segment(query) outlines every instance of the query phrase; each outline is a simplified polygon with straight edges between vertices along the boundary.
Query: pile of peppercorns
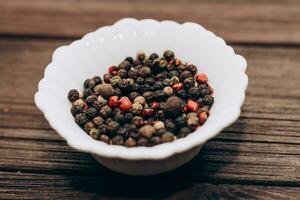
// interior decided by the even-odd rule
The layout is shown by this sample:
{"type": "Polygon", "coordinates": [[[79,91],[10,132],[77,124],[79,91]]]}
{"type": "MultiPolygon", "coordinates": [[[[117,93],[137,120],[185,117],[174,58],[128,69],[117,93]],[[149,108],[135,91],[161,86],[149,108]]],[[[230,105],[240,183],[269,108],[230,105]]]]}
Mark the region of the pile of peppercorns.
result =
{"type": "Polygon", "coordinates": [[[197,69],[195,65],[184,63],[177,58],[172,51],[166,50],[160,58],[156,52],[147,57],[144,52],[138,52],[136,58],[128,57],[117,66],[110,66],[107,73],[103,75],[103,80],[98,76],[85,80],[83,85],[84,89],[81,95],[76,89],[69,90],[68,98],[72,103],[71,112],[74,117],[77,124],[82,127],[85,132],[95,139],[102,141],[108,144],[119,145],[123,145],[128,147],[143,146],[151,146],[167,142],[171,142],[176,139],[184,137],[194,131],[206,121],[209,115],[209,111],[214,101],[213,95],[213,90],[207,83],[208,79],[205,74],[197,74],[197,69]]]}

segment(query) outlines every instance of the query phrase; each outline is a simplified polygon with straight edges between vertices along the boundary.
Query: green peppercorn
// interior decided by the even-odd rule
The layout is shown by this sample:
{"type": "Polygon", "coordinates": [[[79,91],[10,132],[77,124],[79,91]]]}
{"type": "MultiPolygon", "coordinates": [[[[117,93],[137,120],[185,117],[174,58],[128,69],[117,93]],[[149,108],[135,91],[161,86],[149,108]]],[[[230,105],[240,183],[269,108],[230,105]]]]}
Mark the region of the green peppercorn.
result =
{"type": "Polygon", "coordinates": [[[70,90],[67,96],[70,102],[72,102],[76,101],[79,97],[79,92],[75,89],[71,89],[73,90],[70,90]]]}

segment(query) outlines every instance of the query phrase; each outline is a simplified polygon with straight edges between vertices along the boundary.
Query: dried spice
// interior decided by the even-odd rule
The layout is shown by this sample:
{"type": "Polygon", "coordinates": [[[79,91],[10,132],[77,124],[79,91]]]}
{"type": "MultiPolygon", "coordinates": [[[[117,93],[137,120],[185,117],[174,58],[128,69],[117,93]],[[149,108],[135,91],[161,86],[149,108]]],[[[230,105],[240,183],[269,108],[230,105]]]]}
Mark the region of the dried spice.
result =
{"type": "Polygon", "coordinates": [[[172,51],[166,50],[160,58],[158,54],[153,53],[148,57],[141,51],[137,53],[136,58],[130,57],[125,58],[119,65],[113,65],[108,68],[108,72],[103,75],[103,81],[98,75],[84,80],[82,95],[75,89],[70,90],[67,96],[68,100],[72,103],[71,112],[75,119],[75,122],[89,135],[93,138],[107,144],[118,145],[122,145],[127,147],[146,146],[152,146],[167,142],[171,142],[177,139],[185,137],[190,134],[205,123],[209,116],[209,111],[214,102],[213,93],[213,88],[208,85],[208,77],[204,74],[197,74],[197,68],[195,65],[186,63],[177,58],[172,51]]]}

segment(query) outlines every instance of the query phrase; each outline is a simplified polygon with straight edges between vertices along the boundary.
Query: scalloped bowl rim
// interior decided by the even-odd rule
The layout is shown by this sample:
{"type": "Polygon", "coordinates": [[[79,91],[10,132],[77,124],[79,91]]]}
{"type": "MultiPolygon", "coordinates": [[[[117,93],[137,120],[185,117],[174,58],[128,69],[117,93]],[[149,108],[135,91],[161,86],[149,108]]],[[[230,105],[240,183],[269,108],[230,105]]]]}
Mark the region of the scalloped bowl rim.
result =
{"type": "Polygon", "coordinates": [[[48,64],[44,72],[54,62],[54,58],[61,48],[72,47],[77,41],[84,40],[88,37],[102,31],[104,29],[115,27],[123,23],[135,23],[137,22],[142,23],[148,21],[153,21],[159,23],[174,23],[182,27],[185,25],[194,26],[201,29],[209,34],[216,39],[221,40],[226,48],[232,49],[232,53],[240,60],[241,72],[241,76],[244,76],[242,85],[243,91],[240,95],[239,102],[237,102],[229,117],[218,124],[211,130],[205,134],[195,134],[199,129],[186,137],[174,141],[170,143],[166,143],[150,147],[137,147],[131,148],[115,145],[108,145],[100,141],[95,140],[91,138],[84,140],[74,137],[65,130],[62,129],[50,115],[49,117],[47,110],[48,110],[47,106],[43,101],[41,97],[41,91],[43,88],[42,82],[47,79],[46,72],[39,83],[38,90],[35,94],[34,98],[36,105],[43,113],[52,128],[62,137],[67,141],[68,145],[75,149],[85,152],[91,153],[100,156],[110,158],[117,158],[129,160],[158,160],[167,158],[177,154],[182,153],[191,149],[194,147],[202,145],[210,139],[214,137],[226,127],[230,125],[238,119],[241,111],[241,107],[245,100],[245,94],[248,83],[248,77],[245,72],[247,67],[247,62],[243,57],[235,53],[232,47],[228,46],[223,39],[217,36],[213,33],[207,30],[197,23],[190,22],[186,22],[182,24],[170,20],[160,21],[149,19],[138,20],[133,18],[125,18],[116,22],[110,26],[104,26],[93,32],[88,33],[80,39],[73,42],[69,45],[59,47],[53,52],[52,62],[48,64]]]}

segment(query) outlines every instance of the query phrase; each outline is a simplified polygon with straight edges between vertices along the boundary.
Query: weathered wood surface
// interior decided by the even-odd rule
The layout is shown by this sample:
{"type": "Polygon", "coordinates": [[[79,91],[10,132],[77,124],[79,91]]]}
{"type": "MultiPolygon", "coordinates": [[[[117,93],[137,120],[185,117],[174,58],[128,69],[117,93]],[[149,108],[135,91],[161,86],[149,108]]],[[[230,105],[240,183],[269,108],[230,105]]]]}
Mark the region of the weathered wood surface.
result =
{"type": "Polygon", "coordinates": [[[300,199],[300,50],[300,2],[293,0],[255,0],[199,1],[193,0],[139,1],[119,0],[115,1],[77,0],[52,1],[46,0],[8,1],[0,0],[0,181],[0,199],[96,199],[100,197],[108,199],[137,198],[201,199],[300,199]],[[90,155],[78,152],[68,147],[63,139],[51,129],[41,112],[34,105],[33,98],[38,82],[42,77],[45,66],[50,62],[52,53],[56,47],[70,43],[73,39],[100,26],[110,24],[120,18],[129,16],[140,18],[173,19],[180,22],[191,21],[200,23],[232,43],[235,50],[247,59],[248,65],[249,84],[246,101],[242,109],[241,117],[232,125],[205,145],[202,151],[188,164],[174,171],[163,175],[150,177],[133,177],[117,174],[99,165],[90,155]]]}
{"type": "Polygon", "coordinates": [[[216,0],[212,1],[208,0],[201,1],[191,0],[164,0],[166,1],[154,0],[150,1],[144,0],[140,1],[134,0],[115,0],[117,1],[105,0],[100,1],[94,0],[66,0],[62,1],[58,0],[51,1],[47,0],[28,0],[24,1],[14,0],[7,1],[1,0],[0,5],[1,12],[0,19],[0,34],[27,35],[63,37],[80,37],[85,33],[92,31],[101,26],[110,24],[121,18],[129,16],[139,18],[152,18],[160,20],[171,19],[175,20],[179,22],[191,21],[199,23],[223,37],[228,41],[234,42],[253,43],[267,43],[300,44],[300,3],[296,0],[277,0],[273,1],[253,0],[245,0],[241,1],[235,0],[226,0],[228,1],[216,0]]]}

